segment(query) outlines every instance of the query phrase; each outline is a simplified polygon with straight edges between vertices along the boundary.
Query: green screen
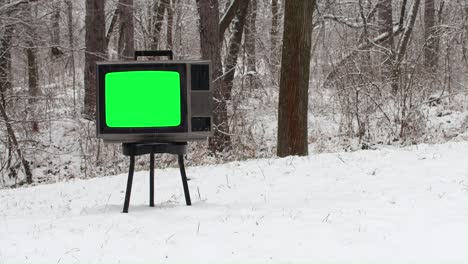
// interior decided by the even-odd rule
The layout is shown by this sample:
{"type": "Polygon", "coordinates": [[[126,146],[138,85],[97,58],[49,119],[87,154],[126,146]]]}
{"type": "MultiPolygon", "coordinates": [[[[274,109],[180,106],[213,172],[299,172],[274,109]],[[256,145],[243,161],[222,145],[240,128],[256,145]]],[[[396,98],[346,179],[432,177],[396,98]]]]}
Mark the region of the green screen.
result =
{"type": "Polygon", "coordinates": [[[180,76],[178,72],[170,71],[129,71],[125,72],[113,72],[105,74],[105,117],[107,126],[115,128],[120,127],[128,128],[133,127],[143,128],[144,127],[172,127],[181,125],[180,76]]]}

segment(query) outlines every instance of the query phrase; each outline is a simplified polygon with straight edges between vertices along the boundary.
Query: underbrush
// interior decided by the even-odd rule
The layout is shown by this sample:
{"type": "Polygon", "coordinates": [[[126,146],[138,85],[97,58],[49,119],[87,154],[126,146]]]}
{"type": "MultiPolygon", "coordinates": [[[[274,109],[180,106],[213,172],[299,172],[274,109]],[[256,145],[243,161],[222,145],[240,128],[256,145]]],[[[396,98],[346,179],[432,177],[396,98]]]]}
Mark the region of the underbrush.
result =
{"type": "MultiPolygon", "coordinates": [[[[401,97],[392,97],[376,91],[374,86],[349,87],[348,91],[324,88],[312,81],[309,96],[309,154],[326,152],[349,151],[380,148],[387,145],[400,146],[422,143],[439,143],[451,140],[468,140],[468,104],[467,95],[460,86],[458,96],[448,96],[443,90],[437,89],[425,90],[422,82],[416,82],[412,96],[412,102],[401,103],[401,97]],[[406,106],[406,114],[402,114],[406,106]]],[[[28,103],[19,92],[13,95],[14,103],[9,105],[9,113],[21,147],[33,171],[33,184],[41,184],[80,178],[89,178],[127,173],[129,160],[123,156],[120,144],[105,144],[95,137],[95,123],[80,117],[81,104],[74,105],[69,87],[63,84],[49,86],[44,93],[43,99],[45,103],[38,106],[37,112],[40,131],[36,133],[30,132],[30,120],[21,109],[26,109],[28,103]]],[[[276,153],[276,140],[278,89],[277,84],[266,76],[249,74],[236,76],[232,99],[229,103],[229,119],[231,131],[232,147],[228,152],[214,154],[208,151],[207,142],[190,142],[187,157],[187,166],[194,166],[220,163],[237,160],[274,157],[276,153]],[[250,81],[254,76],[255,82],[250,81]]],[[[9,151],[10,145],[6,129],[0,129],[0,187],[12,187],[24,184],[24,174],[18,158],[14,151],[9,151]]],[[[175,155],[156,155],[156,168],[164,168],[178,166],[175,155]]],[[[149,156],[141,156],[136,158],[136,170],[147,170],[149,166],[149,156]]]]}

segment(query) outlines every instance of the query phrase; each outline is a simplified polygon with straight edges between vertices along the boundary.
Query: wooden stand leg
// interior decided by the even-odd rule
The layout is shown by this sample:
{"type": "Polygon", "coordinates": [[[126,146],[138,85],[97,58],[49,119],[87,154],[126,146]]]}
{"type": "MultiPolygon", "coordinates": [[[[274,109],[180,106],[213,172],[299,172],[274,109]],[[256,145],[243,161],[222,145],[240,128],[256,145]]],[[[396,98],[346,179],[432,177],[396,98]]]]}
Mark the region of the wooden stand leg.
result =
{"type": "Polygon", "coordinates": [[[133,178],[134,171],[135,157],[133,154],[131,157],[130,155],[130,164],[128,178],[126,191],[124,205],[123,209],[123,213],[128,213],[129,204],[131,195],[131,193],[133,178]]]}
{"type": "Polygon", "coordinates": [[[149,205],[150,207],[154,207],[154,154],[152,151],[150,154],[150,184],[149,205]]]}
{"type": "Polygon", "coordinates": [[[191,200],[190,196],[189,191],[186,174],[184,164],[184,160],[183,155],[178,155],[178,161],[183,185],[186,203],[187,207],[191,205],[191,200]]]}

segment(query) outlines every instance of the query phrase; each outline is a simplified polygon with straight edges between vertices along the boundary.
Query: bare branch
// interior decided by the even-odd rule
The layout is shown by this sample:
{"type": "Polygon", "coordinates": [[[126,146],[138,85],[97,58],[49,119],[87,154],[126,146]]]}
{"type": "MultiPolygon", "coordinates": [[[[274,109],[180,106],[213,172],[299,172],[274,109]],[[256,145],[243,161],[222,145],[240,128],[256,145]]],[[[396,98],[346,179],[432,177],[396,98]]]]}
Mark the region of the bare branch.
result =
{"type": "Polygon", "coordinates": [[[220,29],[219,35],[219,39],[222,40],[225,32],[231,22],[234,18],[238,9],[242,2],[247,2],[250,0],[233,0],[225,13],[222,17],[219,23],[219,31],[220,29]]]}

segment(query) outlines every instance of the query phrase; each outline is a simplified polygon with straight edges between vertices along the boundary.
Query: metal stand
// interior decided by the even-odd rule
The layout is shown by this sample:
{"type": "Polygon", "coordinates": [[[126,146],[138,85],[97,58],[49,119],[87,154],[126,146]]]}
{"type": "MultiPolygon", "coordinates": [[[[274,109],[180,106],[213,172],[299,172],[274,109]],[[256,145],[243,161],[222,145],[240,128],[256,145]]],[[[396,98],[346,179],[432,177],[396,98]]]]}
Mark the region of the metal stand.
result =
{"type": "Polygon", "coordinates": [[[123,210],[123,213],[128,213],[128,210],[130,201],[133,178],[135,162],[135,156],[150,154],[150,173],[149,206],[154,207],[154,153],[165,153],[178,155],[178,162],[180,170],[185,197],[186,205],[190,207],[191,202],[184,163],[183,155],[186,154],[187,148],[187,142],[183,142],[179,143],[123,143],[123,154],[130,157],[130,164],[123,210]]]}

